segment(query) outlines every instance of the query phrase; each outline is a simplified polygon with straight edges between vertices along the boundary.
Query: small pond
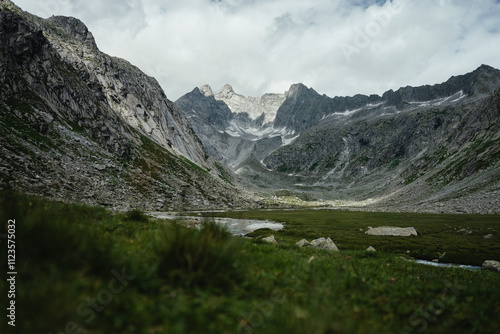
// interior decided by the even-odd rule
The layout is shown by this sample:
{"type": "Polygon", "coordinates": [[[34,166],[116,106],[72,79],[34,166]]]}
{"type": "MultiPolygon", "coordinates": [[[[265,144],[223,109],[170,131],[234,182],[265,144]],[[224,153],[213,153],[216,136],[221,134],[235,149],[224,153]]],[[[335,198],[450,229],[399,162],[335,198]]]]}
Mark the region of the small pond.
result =
{"type": "MultiPolygon", "coordinates": [[[[215,217],[210,219],[216,223],[225,226],[230,233],[237,236],[243,236],[256,230],[266,228],[276,231],[282,230],[285,226],[281,223],[277,223],[273,221],[265,220],[242,219],[230,218],[223,218],[215,217]]],[[[174,219],[197,223],[201,223],[207,221],[207,218],[199,216],[182,216],[174,213],[160,212],[149,212],[148,214],[153,217],[161,219],[174,219]]]]}

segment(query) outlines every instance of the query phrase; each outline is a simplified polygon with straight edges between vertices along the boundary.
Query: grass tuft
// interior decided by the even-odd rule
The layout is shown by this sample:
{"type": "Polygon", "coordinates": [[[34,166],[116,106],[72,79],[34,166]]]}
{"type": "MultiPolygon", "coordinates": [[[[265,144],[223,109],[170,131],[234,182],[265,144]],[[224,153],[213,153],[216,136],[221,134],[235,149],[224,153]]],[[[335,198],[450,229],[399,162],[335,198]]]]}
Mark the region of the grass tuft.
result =
{"type": "Polygon", "coordinates": [[[231,239],[229,233],[222,227],[214,223],[206,223],[199,231],[194,229],[187,229],[177,224],[161,229],[155,239],[152,248],[159,259],[158,274],[171,284],[188,288],[199,287],[210,287],[226,290],[230,289],[241,280],[242,276],[239,267],[235,240],[231,239]]]}

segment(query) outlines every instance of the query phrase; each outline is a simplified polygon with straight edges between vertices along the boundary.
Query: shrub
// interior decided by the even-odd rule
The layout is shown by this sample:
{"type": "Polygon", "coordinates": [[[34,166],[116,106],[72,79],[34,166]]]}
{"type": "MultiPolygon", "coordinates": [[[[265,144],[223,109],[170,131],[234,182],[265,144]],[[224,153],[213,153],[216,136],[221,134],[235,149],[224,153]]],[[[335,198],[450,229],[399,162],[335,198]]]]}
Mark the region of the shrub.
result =
{"type": "Polygon", "coordinates": [[[148,222],[149,220],[148,216],[147,216],[141,211],[137,209],[133,209],[133,210],[127,212],[125,218],[126,220],[140,222],[148,222]]]}

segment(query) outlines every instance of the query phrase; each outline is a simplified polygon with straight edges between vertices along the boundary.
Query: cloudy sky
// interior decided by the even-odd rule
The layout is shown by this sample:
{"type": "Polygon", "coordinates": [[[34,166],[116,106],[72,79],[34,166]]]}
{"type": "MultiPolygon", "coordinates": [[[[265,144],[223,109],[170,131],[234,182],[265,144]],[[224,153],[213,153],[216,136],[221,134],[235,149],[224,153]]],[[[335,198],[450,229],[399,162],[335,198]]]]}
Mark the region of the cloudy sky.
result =
{"type": "Polygon", "coordinates": [[[470,72],[484,63],[500,69],[500,0],[232,0],[117,0],[113,1],[91,0],[13,0],[21,8],[39,16],[66,15],[79,18],[90,28],[101,51],[128,60],[159,81],[170,100],[175,100],[195,87],[208,84],[216,90],[226,83],[231,84],[236,92],[249,96],[259,96],[268,92],[281,93],[287,90],[291,84],[300,82],[330,97],[360,94],[380,94],[387,90],[409,85],[413,86],[443,82],[451,76],[470,72]]]}

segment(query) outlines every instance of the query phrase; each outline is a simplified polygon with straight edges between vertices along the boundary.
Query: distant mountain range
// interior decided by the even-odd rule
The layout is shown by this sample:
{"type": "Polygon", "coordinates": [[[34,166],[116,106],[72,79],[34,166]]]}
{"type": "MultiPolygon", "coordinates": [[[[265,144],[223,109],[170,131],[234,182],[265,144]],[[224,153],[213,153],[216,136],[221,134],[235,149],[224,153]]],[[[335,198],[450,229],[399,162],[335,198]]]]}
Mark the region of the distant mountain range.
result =
{"type": "Polygon", "coordinates": [[[246,98],[233,92],[228,84],[215,94],[208,86],[196,88],[175,102],[184,111],[208,152],[253,184],[270,192],[286,188],[298,195],[308,194],[314,198],[352,200],[375,198],[379,205],[404,207],[408,210],[420,210],[423,205],[437,211],[493,212],[500,206],[500,124],[499,105],[500,71],[483,64],[473,72],[453,77],[441,84],[402,88],[385,92],[382,96],[375,95],[331,98],[301,84],[293,84],[285,94],[267,94],[260,98],[246,98]],[[231,99],[223,96],[237,96],[240,103],[237,111],[230,107],[231,99]],[[252,105],[247,113],[244,106],[251,106],[250,101],[259,101],[259,108],[252,105]]]}

